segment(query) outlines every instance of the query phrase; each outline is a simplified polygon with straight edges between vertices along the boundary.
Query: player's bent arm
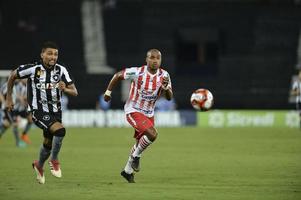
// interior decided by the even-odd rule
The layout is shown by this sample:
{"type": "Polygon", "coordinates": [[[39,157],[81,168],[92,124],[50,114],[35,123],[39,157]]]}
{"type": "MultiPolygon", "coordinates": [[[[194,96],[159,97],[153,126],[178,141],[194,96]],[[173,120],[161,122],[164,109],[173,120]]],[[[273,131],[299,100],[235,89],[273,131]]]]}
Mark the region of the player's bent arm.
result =
{"type": "Polygon", "coordinates": [[[13,109],[12,92],[15,80],[18,78],[17,75],[17,70],[13,70],[15,71],[12,71],[8,79],[7,86],[6,103],[6,109],[7,107],[8,111],[11,111],[13,109]]]}
{"type": "Polygon", "coordinates": [[[165,91],[164,89],[165,97],[169,102],[173,97],[173,94],[172,89],[168,87],[165,91]]]}
{"type": "Polygon", "coordinates": [[[77,88],[76,88],[75,84],[71,84],[65,87],[67,88],[64,89],[64,93],[65,93],[72,96],[77,96],[78,94],[77,88]]]}
{"type": "Polygon", "coordinates": [[[122,80],[123,80],[123,71],[118,71],[120,72],[115,73],[111,80],[110,81],[104,94],[104,99],[105,101],[109,101],[111,98],[111,94],[113,89],[117,84],[119,82],[122,80]]]}

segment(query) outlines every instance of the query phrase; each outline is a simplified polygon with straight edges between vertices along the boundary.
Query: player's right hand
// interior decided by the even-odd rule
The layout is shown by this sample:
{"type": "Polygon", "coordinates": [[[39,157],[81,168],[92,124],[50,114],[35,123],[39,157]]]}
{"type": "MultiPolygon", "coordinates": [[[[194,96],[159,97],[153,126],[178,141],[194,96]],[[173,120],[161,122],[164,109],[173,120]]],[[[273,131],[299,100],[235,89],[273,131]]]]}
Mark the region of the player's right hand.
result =
{"type": "Polygon", "coordinates": [[[108,102],[111,100],[111,96],[105,95],[104,93],[104,99],[107,103],[108,102]]]}

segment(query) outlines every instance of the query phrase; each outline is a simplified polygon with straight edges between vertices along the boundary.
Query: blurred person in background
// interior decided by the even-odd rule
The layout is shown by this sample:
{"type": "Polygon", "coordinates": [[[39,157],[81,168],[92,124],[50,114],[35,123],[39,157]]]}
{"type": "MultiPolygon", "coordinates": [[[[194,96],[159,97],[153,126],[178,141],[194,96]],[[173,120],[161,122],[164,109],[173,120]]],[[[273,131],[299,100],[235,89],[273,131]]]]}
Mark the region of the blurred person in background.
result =
{"type": "Polygon", "coordinates": [[[61,110],[64,111],[68,110],[69,99],[68,96],[63,93],[61,97],[61,110]]]}
{"type": "Polygon", "coordinates": [[[17,69],[13,70],[8,80],[7,87],[6,108],[8,112],[13,110],[14,103],[12,99],[12,94],[14,83],[16,79],[27,79],[28,83],[27,86],[29,110],[32,114],[32,118],[36,125],[43,130],[44,141],[39,153],[39,159],[33,162],[32,166],[36,174],[37,181],[41,184],[45,184],[45,179],[43,167],[46,160],[50,157],[49,163],[51,175],[61,179],[62,175],[60,164],[58,157],[66,131],[62,123],[61,97],[63,92],[69,95],[76,96],[79,94],[78,93],[73,80],[66,67],[57,63],[59,52],[58,46],[53,42],[47,42],[43,43],[40,54],[41,62],[33,64],[20,65],[17,69]]]}
{"type": "Polygon", "coordinates": [[[139,67],[135,67],[127,68],[114,74],[114,75],[109,83],[105,92],[104,98],[107,102],[111,100],[111,94],[114,87],[122,80],[131,80],[131,83],[129,97],[125,104],[124,109],[127,121],[135,130],[134,137],[136,142],[131,149],[129,157],[124,169],[121,173],[121,176],[125,178],[129,183],[134,183],[134,171],[139,173],[140,167],[140,159],[144,150],[156,140],[158,133],[154,126],[154,110],[156,101],[162,93],[167,100],[171,100],[173,97],[171,82],[168,72],[161,68],[161,61],[162,59],[160,50],[155,49],[151,49],[147,52],[146,59],[146,65],[139,67]]]}
{"type": "Polygon", "coordinates": [[[290,94],[293,96],[295,96],[296,104],[296,109],[299,113],[299,125],[301,129],[301,70],[300,68],[297,79],[293,82],[292,88],[290,94]]]}
{"type": "Polygon", "coordinates": [[[99,95],[98,100],[97,102],[96,100],[96,110],[100,110],[104,111],[104,126],[107,127],[109,121],[107,120],[110,120],[110,117],[107,116],[106,111],[108,111],[110,109],[111,103],[110,101],[108,102],[104,100],[104,95],[103,93],[99,95]]]}
{"type": "Polygon", "coordinates": [[[30,144],[31,142],[29,138],[28,134],[33,122],[32,119],[31,113],[27,111],[28,106],[27,99],[27,92],[26,79],[22,79],[18,81],[17,81],[14,87],[16,88],[16,92],[17,96],[16,103],[14,107],[14,121],[13,132],[19,136],[18,125],[20,122],[21,118],[26,119],[27,122],[21,135],[21,138],[25,143],[30,144]],[[16,108],[16,105],[20,105],[18,106],[16,108]]]}
{"type": "Polygon", "coordinates": [[[96,108],[97,110],[101,110],[106,111],[110,109],[111,103],[104,100],[104,94],[100,94],[98,98],[98,101],[96,101],[96,108]]]}
{"type": "Polygon", "coordinates": [[[176,103],[174,99],[174,98],[169,101],[164,98],[165,97],[160,96],[158,100],[156,101],[155,110],[156,111],[171,111],[176,109],[176,103]]]}
{"type": "Polygon", "coordinates": [[[24,137],[29,130],[32,123],[31,118],[28,122],[24,130],[21,138],[20,139],[18,127],[20,122],[19,117],[21,116],[25,118],[28,116],[26,110],[27,106],[26,99],[26,85],[20,81],[16,81],[15,84],[14,89],[12,93],[13,96],[14,108],[12,112],[7,112],[7,110],[5,110],[5,101],[7,93],[7,83],[4,83],[1,88],[0,93],[1,104],[2,108],[1,108],[3,115],[2,113],[3,118],[1,119],[0,130],[0,137],[2,137],[8,128],[12,125],[13,127],[13,131],[15,138],[17,148],[18,147],[24,147],[27,145],[21,140],[27,139],[29,139],[24,137]]]}

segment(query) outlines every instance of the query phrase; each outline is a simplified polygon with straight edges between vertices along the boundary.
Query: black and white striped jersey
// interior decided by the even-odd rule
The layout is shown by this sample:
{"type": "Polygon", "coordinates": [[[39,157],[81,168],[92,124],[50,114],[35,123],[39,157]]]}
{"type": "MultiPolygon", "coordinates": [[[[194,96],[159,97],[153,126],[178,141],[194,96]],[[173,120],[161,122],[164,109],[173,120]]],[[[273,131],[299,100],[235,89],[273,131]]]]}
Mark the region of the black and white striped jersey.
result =
{"type": "Polygon", "coordinates": [[[20,111],[18,112],[26,111],[28,106],[26,101],[25,101],[27,97],[27,89],[26,84],[21,83],[21,81],[17,81],[14,86],[16,94],[16,102],[14,104],[14,110],[20,111]]]}
{"type": "Polygon", "coordinates": [[[295,80],[292,86],[293,91],[294,90],[297,90],[299,93],[300,94],[296,96],[296,103],[301,103],[301,84],[300,80],[295,80]]]}
{"type": "MultiPolygon", "coordinates": [[[[4,97],[6,100],[7,90],[7,82],[6,82],[1,86],[0,91],[1,93],[4,97]]],[[[15,107],[17,94],[16,96],[16,88],[14,87],[12,91],[12,100],[14,104],[14,109],[15,107]]],[[[2,102],[1,105],[1,109],[4,110],[5,108],[5,102],[2,102]]]]}
{"type": "MultiPolygon", "coordinates": [[[[26,111],[27,109],[27,105],[26,101],[23,101],[26,99],[27,93],[26,85],[21,83],[20,81],[16,82],[15,83],[12,92],[12,98],[14,106],[13,110],[21,112],[22,111],[26,111]]],[[[6,98],[7,92],[7,82],[5,82],[1,87],[0,91],[5,98],[6,98]]],[[[5,107],[4,102],[1,107],[1,109],[5,109],[5,107]]]]}
{"type": "Polygon", "coordinates": [[[71,76],[67,70],[63,65],[57,64],[53,67],[49,69],[45,67],[40,63],[36,64],[30,64],[22,65],[17,68],[17,75],[19,79],[28,78],[27,85],[27,92],[28,110],[30,111],[35,110],[39,110],[45,112],[61,112],[61,98],[62,92],[58,88],[58,83],[61,81],[65,82],[66,86],[73,83],[71,76]]]}

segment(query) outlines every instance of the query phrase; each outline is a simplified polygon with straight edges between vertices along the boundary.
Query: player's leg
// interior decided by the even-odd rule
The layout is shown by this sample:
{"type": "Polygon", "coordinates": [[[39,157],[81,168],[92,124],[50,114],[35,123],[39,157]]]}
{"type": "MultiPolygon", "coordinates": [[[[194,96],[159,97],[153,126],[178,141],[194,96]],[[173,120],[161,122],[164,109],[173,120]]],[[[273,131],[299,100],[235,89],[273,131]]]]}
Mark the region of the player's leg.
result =
{"type": "Polygon", "coordinates": [[[133,170],[137,172],[140,171],[140,159],[145,149],[154,142],[158,135],[156,130],[154,127],[150,127],[144,131],[142,136],[136,139],[139,141],[136,143],[136,147],[134,152],[132,154],[132,162],[131,166],[133,169],[133,170]]]}
{"type": "MultiPolygon", "coordinates": [[[[135,133],[134,137],[136,138],[136,142],[132,148],[131,153],[125,166],[124,171],[127,174],[133,175],[133,171],[139,171],[139,162],[143,151],[155,140],[157,136],[157,132],[153,126],[154,124],[154,119],[152,118],[148,118],[142,114],[140,113],[131,113],[126,116],[127,117],[127,121],[135,128],[135,133]]],[[[123,174],[120,174],[124,177],[130,182],[123,174]]]]}
{"type": "Polygon", "coordinates": [[[14,137],[15,137],[16,145],[18,147],[26,147],[26,144],[20,139],[18,125],[18,119],[19,121],[18,115],[19,114],[15,113],[13,115],[13,121],[12,125],[14,137]]]}
{"type": "Polygon", "coordinates": [[[2,123],[0,125],[0,138],[4,135],[5,131],[10,127],[10,123],[5,117],[2,121],[2,123]]]}
{"type": "Polygon", "coordinates": [[[5,110],[4,112],[3,110],[3,115],[4,115],[2,119],[2,122],[0,126],[0,138],[11,125],[13,122],[12,116],[10,112],[8,112],[5,110]]]}
{"type": "Polygon", "coordinates": [[[31,127],[33,122],[32,120],[31,113],[25,112],[27,111],[24,111],[25,115],[23,116],[22,114],[22,117],[27,119],[27,122],[25,127],[22,133],[21,138],[22,140],[28,144],[32,143],[31,142],[29,138],[28,133],[31,127]]]}
{"type": "Polygon", "coordinates": [[[53,136],[47,129],[45,129],[43,130],[43,134],[44,140],[42,146],[40,147],[39,158],[39,159],[34,161],[32,165],[34,170],[35,170],[37,176],[37,180],[40,184],[44,184],[45,182],[44,169],[43,171],[44,164],[49,157],[51,153],[53,136]]]}
{"type": "Polygon", "coordinates": [[[154,142],[157,137],[158,134],[155,128],[154,127],[150,127],[143,132],[142,136],[137,138],[137,141],[135,150],[132,154],[133,157],[141,157],[142,152],[151,144],[154,142]]]}
{"type": "Polygon", "coordinates": [[[39,183],[43,184],[45,183],[45,179],[43,169],[44,164],[51,154],[53,143],[53,138],[54,136],[53,131],[56,131],[50,128],[55,124],[58,123],[56,117],[52,114],[39,111],[34,111],[32,114],[32,118],[34,122],[39,128],[43,129],[44,137],[44,141],[42,146],[41,147],[39,155],[39,159],[38,161],[34,161],[32,165],[37,175],[37,179],[39,183]]]}
{"type": "Polygon", "coordinates": [[[39,158],[39,166],[42,167],[44,166],[44,164],[49,157],[51,153],[53,140],[53,136],[50,132],[49,130],[43,130],[43,134],[44,138],[43,145],[41,146],[39,158]]]}
{"type": "Polygon", "coordinates": [[[134,171],[131,165],[132,165],[132,155],[130,155],[134,152],[135,148],[135,143],[134,145],[131,149],[130,154],[128,158],[128,159],[123,171],[121,172],[121,176],[122,176],[130,183],[135,183],[134,177],[134,173],[133,173],[134,171]]]}
{"type": "MultiPolygon", "coordinates": [[[[124,170],[127,174],[132,174],[134,171],[131,165],[132,165],[132,159],[133,161],[132,156],[132,155],[136,148],[136,144],[138,141],[132,146],[132,147],[130,151],[130,153],[126,164],[124,170]]],[[[137,132],[136,130],[135,134],[136,136],[136,132],[137,132]]]]}
{"type": "Polygon", "coordinates": [[[54,136],[52,150],[51,157],[49,163],[51,170],[52,175],[59,178],[62,177],[62,171],[61,173],[60,163],[58,157],[59,154],[61,149],[63,140],[66,133],[66,131],[64,127],[61,122],[61,114],[56,115],[56,119],[59,120],[50,127],[50,131],[54,136]]]}
{"type": "Polygon", "coordinates": [[[0,140],[3,132],[4,134],[4,111],[2,110],[0,110],[0,140]]]}

